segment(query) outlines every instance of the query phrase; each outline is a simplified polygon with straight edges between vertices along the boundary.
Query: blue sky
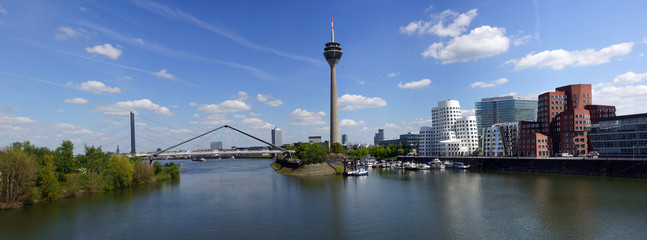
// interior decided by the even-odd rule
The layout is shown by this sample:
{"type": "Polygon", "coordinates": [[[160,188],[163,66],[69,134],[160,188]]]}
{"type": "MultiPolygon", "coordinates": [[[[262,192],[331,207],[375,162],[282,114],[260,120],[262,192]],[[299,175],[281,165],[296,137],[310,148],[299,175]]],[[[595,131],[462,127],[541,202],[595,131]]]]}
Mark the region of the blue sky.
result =
{"type": "MultiPolygon", "coordinates": [[[[384,128],[386,137],[391,138],[430,124],[430,111],[439,100],[458,99],[466,114],[473,114],[474,103],[482,98],[506,95],[533,96],[563,85],[585,83],[594,85],[593,104],[616,105],[619,114],[647,113],[647,63],[644,54],[647,49],[646,3],[642,1],[405,1],[154,1],[0,1],[0,145],[29,140],[38,146],[55,147],[64,139],[72,139],[76,146],[93,145],[112,151],[118,146],[129,149],[128,111],[137,113],[138,150],[145,151],[167,146],[224,124],[235,126],[269,140],[271,127],[283,128],[284,142],[307,141],[308,136],[319,135],[329,139],[329,68],[322,55],[324,44],[330,40],[330,16],[335,18],[335,40],[340,42],[344,53],[337,70],[341,133],[347,133],[351,142],[370,143],[377,128],[384,128]]],[[[183,148],[208,147],[208,141],[223,141],[225,146],[261,145],[226,131],[212,135],[183,148]]]]}

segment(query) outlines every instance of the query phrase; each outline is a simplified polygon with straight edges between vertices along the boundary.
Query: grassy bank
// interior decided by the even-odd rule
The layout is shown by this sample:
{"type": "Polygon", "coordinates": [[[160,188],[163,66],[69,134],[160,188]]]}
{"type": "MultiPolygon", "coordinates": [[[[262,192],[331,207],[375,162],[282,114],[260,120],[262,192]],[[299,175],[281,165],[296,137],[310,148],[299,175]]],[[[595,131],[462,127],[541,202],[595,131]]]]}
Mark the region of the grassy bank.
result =
{"type": "Polygon", "coordinates": [[[332,175],[336,174],[336,169],[327,163],[305,164],[295,168],[284,166],[277,162],[274,162],[270,164],[273,169],[278,173],[285,175],[292,176],[317,176],[332,175]]]}

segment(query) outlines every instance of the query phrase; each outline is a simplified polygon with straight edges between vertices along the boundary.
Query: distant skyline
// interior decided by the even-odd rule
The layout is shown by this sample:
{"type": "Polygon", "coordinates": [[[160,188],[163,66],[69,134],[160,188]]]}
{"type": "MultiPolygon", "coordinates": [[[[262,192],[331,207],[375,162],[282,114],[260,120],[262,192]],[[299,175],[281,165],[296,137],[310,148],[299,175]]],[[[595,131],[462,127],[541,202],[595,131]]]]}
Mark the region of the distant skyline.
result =
{"type": "MultiPolygon", "coordinates": [[[[329,137],[330,70],[322,55],[324,44],[330,40],[330,16],[335,18],[335,40],[341,43],[345,54],[337,68],[340,135],[347,134],[351,142],[371,143],[378,128],[383,128],[386,140],[431,125],[431,109],[443,100],[458,100],[466,115],[473,115],[474,104],[482,98],[512,95],[535,97],[539,94],[568,84],[593,84],[593,104],[616,105],[618,115],[647,113],[647,59],[646,2],[640,1],[416,1],[337,1],[315,2],[291,1],[269,2],[185,2],[140,0],[124,1],[0,1],[0,146],[29,139],[34,145],[54,148],[66,139],[71,139],[78,150],[88,143],[113,152],[119,144],[122,151],[130,146],[127,116],[132,109],[137,115],[138,152],[166,147],[224,124],[232,125],[269,141],[274,126],[282,129],[284,143],[306,142],[309,135],[329,137]]],[[[208,148],[211,141],[223,141],[224,147],[262,144],[226,133],[221,133],[187,146],[208,148]]]]}

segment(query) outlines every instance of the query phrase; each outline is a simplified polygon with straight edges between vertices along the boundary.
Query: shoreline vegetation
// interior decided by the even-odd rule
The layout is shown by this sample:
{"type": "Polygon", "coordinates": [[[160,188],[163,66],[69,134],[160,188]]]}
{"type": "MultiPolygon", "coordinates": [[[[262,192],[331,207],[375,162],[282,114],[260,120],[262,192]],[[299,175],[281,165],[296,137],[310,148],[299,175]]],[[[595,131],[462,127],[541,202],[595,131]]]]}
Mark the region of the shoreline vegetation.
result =
{"type": "Polygon", "coordinates": [[[73,155],[74,147],[72,141],[64,141],[61,146],[53,150],[43,147],[36,147],[27,141],[22,143],[17,142],[0,150],[0,209],[13,209],[63,198],[67,198],[85,194],[104,192],[136,185],[171,179],[178,179],[180,174],[178,165],[172,162],[163,165],[157,161],[151,167],[139,157],[122,156],[108,152],[103,152],[101,147],[85,146],[85,154],[73,155]]]}
{"type": "Polygon", "coordinates": [[[360,158],[368,156],[369,154],[379,159],[393,159],[400,155],[405,155],[411,151],[411,147],[403,147],[402,143],[396,144],[391,144],[387,146],[374,146],[366,148],[362,148],[346,151],[340,143],[335,143],[329,148],[317,143],[303,143],[296,146],[290,146],[285,148],[288,150],[294,150],[297,158],[302,162],[296,166],[293,164],[286,164],[276,161],[271,164],[272,168],[278,173],[291,176],[317,176],[339,174],[343,174],[343,166],[342,161],[348,158],[360,158]]]}

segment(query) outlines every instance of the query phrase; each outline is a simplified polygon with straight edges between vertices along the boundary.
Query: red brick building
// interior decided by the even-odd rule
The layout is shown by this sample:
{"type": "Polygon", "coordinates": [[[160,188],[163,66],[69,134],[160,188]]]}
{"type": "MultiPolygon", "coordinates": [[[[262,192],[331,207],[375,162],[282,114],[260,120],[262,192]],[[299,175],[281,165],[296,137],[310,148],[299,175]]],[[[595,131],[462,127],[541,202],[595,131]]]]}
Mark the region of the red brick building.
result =
{"type": "Polygon", "coordinates": [[[525,121],[519,122],[519,137],[517,143],[517,156],[540,157],[556,156],[562,153],[567,153],[575,156],[584,155],[593,150],[592,149],[587,138],[586,126],[597,123],[599,119],[615,116],[615,106],[592,105],[591,84],[576,84],[556,88],[556,91],[543,93],[538,98],[538,102],[537,121],[525,121]]]}

